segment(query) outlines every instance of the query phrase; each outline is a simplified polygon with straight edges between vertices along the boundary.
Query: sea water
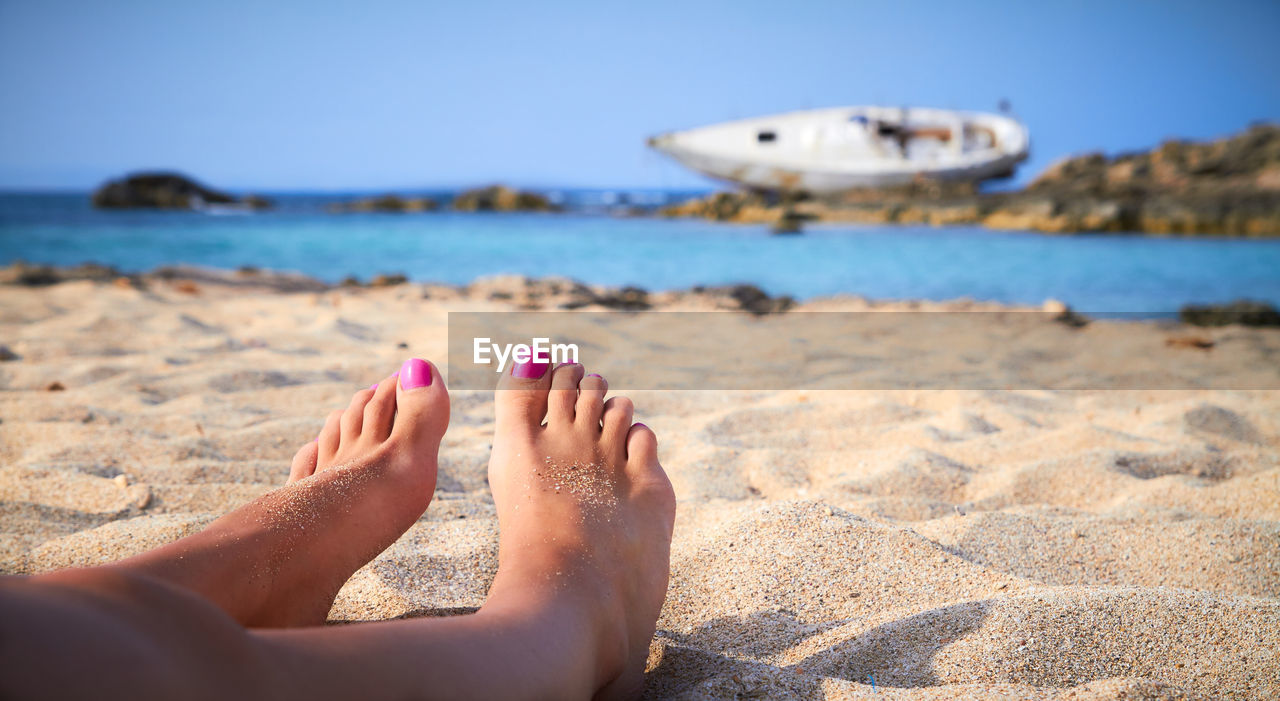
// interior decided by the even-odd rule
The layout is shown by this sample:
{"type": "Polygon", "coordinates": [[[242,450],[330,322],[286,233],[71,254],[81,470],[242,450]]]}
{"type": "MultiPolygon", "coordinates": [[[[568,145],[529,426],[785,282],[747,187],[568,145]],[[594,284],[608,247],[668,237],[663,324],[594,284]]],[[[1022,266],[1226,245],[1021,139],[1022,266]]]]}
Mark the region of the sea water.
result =
{"type": "Polygon", "coordinates": [[[593,284],[634,285],[654,290],[750,282],[771,294],[802,298],[848,293],[878,299],[972,299],[1035,305],[1053,297],[1085,312],[1160,315],[1176,312],[1180,305],[1247,298],[1280,304],[1280,240],[1169,238],[1129,235],[1063,236],[954,227],[811,225],[799,236],[772,236],[766,226],[615,216],[597,207],[593,193],[569,193],[586,211],[555,214],[439,213],[413,214],[328,214],[325,205],[351,196],[277,195],[278,209],[264,213],[219,215],[186,212],[96,211],[89,206],[87,194],[0,194],[0,264],[22,261],[63,265],[92,261],[135,272],[176,263],[229,268],[245,265],[304,273],[333,283],[352,275],[364,279],[379,273],[403,273],[413,280],[465,284],[481,276],[510,273],[532,276],[565,276],[593,284]]]}

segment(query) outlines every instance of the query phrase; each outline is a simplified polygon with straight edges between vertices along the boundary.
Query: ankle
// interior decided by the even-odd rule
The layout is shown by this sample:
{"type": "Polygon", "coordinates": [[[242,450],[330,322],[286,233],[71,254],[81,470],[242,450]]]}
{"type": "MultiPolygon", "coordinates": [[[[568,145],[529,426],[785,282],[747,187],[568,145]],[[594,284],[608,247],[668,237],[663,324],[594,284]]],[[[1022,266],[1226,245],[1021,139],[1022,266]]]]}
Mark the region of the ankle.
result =
{"type": "Polygon", "coordinates": [[[571,674],[560,679],[593,679],[588,696],[616,679],[624,671],[628,653],[624,612],[621,603],[604,584],[586,576],[581,567],[571,574],[567,566],[556,575],[536,575],[500,568],[487,600],[478,613],[506,628],[528,626],[544,632],[553,631],[554,648],[548,652],[557,662],[573,668],[571,674]]]}

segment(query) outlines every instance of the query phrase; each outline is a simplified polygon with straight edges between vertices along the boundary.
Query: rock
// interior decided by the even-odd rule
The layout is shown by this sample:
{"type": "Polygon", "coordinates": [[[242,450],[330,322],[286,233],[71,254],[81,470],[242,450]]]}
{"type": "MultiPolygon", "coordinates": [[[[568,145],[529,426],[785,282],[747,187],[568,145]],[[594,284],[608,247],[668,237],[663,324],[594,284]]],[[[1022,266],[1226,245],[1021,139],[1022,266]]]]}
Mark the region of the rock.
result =
{"type": "Polygon", "coordinates": [[[248,194],[241,199],[240,203],[252,210],[264,210],[271,209],[274,205],[272,201],[262,196],[254,194],[248,194]]]}
{"type": "Polygon", "coordinates": [[[327,290],[330,286],[322,281],[296,273],[261,270],[248,265],[236,270],[226,270],[178,265],[159,267],[146,274],[123,274],[113,267],[90,263],[67,267],[34,266],[19,262],[0,269],[0,284],[35,286],[49,285],[72,281],[91,281],[111,284],[116,287],[143,290],[152,282],[165,282],[189,291],[198,291],[197,283],[215,286],[264,288],[281,292],[315,292],[327,290]]]}
{"type": "Polygon", "coordinates": [[[593,303],[611,309],[633,311],[647,310],[652,306],[648,299],[648,292],[641,288],[632,286],[628,286],[617,290],[608,290],[595,296],[593,303]]]}
{"type": "Polygon", "coordinates": [[[771,226],[771,233],[775,235],[802,234],[802,223],[812,218],[811,216],[796,211],[791,209],[784,211],[777,221],[771,226]]]}
{"type": "Polygon", "coordinates": [[[369,282],[369,287],[385,287],[402,285],[408,282],[408,278],[403,274],[378,274],[369,282]]]}
{"type": "Polygon", "coordinates": [[[1046,299],[1042,306],[1042,311],[1051,314],[1062,314],[1070,310],[1069,308],[1065,303],[1055,299],[1046,299]]]}
{"type": "Polygon", "coordinates": [[[763,195],[752,192],[717,192],[705,198],[696,198],[660,209],[659,214],[666,217],[694,217],[739,223],[773,224],[784,216],[784,211],[780,204],[767,200],[763,195]]]}
{"type": "Polygon", "coordinates": [[[1179,319],[1185,323],[1197,326],[1224,326],[1233,324],[1256,327],[1280,327],[1280,312],[1273,306],[1263,302],[1244,300],[1238,300],[1227,304],[1191,305],[1183,306],[1179,313],[1179,319]]]}
{"type": "Polygon", "coordinates": [[[452,208],[457,211],[475,212],[480,211],[512,212],[517,211],[559,211],[559,207],[554,204],[546,197],[540,194],[526,191],[520,191],[501,185],[492,186],[463,191],[453,199],[452,208]]]}
{"type": "Polygon", "coordinates": [[[8,346],[0,345],[0,362],[8,362],[20,360],[21,356],[11,350],[8,346]]]}
{"type": "Polygon", "coordinates": [[[403,197],[391,194],[375,197],[358,199],[350,202],[330,204],[326,209],[331,213],[346,213],[350,212],[365,213],[372,212],[395,213],[417,213],[435,211],[439,206],[435,200],[427,197],[403,197]]]}
{"type": "Polygon", "coordinates": [[[121,277],[121,273],[113,267],[92,263],[87,263],[66,267],[57,267],[45,265],[33,266],[20,261],[0,270],[0,284],[28,286],[38,286],[51,285],[67,281],[86,280],[105,282],[114,280],[121,277]]]}
{"type": "Polygon", "coordinates": [[[709,287],[696,286],[690,291],[696,295],[702,295],[722,299],[718,306],[728,309],[744,311],[759,315],[784,312],[795,306],[795,299],[789,296],[772,297],[755,285],[747,284],[741,284],[723,287],[709,287]]]}
{"type": "Polygon", "coordinates": [[[270,204],[264,199],[253,195],[252,200],[241,201],[226,193],[209,188],[186,176],[177,173],[161,172],[132,174],[122,179],[107,182],[92,194],[93,207],[109,209],[126,209],[141,208],[191,210],[212,204],[234,205],[242,204],[252,208],[261,208],[270,204]]]}
{"type": "Polygon", "coordinates": [[[1052,320],[1072,328],[1082,328],[1090,323],[1090,319],[1074,311],[1066,304],[1058,300],[1052,299],[1048,299],[1042,304],[1042,309],[1045,313],[1053,315],[1052,320]]]}

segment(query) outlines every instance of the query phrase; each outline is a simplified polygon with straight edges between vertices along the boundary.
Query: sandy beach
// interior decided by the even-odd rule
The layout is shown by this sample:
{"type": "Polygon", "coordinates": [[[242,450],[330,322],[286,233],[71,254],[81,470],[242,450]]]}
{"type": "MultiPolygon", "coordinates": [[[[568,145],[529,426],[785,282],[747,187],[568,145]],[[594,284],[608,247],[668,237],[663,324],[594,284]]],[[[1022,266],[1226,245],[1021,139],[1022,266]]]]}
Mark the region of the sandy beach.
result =
{"type": "MultiPolygon", "coordinates": [[[[1010,355],[1032,363],[1048,344],[1067,349],[1045,366],[1089,376],[1091,389],[631,391],[638,419],[653,427],[679,500],[669,593],[650,654],[647,693],[650,698],[1074,698],[1275,698],[1280,696],[1280,389],[1095,389],[1111,378],[1125,387],[1170,357],[1187,360],[1181,381],[1211,387],[1252,387],[1280,358],[1280,331],[1231,327],[1199,329],[1154,322],[1095,323],[1078,330],[1012,334],[995,314],[982,317],[1010,355]],[[1076,333],[1071,345],[1050,344],[1044,333],[1076,333]]],[[[44,287],[0,286],[0,341],[10,350],[0,368],[0,572],[27,574],[112,561],[181,537],[286,481],[289,458],[354,391],[386,376],[411,355],[446,363],[448,311],[511,311],[526,301],[498,280],[462,289],[413,285],[286,292],[252,284],[151,280],[144,286],[121,282],[71,281],[44,287]]],[[[492,392],[455,389],[435,500],[416,526],[346,583],[329,617],[332,623],[466,613],[480,605],[496,568],[497,526],[485,478],[492,430],[492,392]]],[[[922,374],[948,373],[946,350],[967,342],[944,334],[865,341],[867,354],[919,352],[922,374]]],[[[655,308],[716,309],[711,296],[656,297],[655,308]]],[[[798,311],[865,310],[868,302],[816,299],[798,311]]],[[[972,303],[877,308],[973,309],[972,303]]],[[[1000,362],[974,365],[981,373],[1008,370],[1000,362]]]]}

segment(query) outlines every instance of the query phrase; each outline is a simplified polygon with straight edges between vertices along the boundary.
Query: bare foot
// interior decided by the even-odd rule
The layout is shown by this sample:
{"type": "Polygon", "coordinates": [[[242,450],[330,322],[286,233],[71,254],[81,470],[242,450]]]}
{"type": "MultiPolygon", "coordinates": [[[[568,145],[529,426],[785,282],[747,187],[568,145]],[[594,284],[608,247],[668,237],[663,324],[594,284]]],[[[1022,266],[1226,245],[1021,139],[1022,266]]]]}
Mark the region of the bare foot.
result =
{"type": "Polygon", "coordinates": [[[338,590],[354,572],[395,541],[422,515],[432,498],[436,481],[438,447],[449,421],[449,396],[439,372],[429,362],[413,359],[405,363],[400,372],[372,388],[355,393],[347,409],[331,413],[316,442],[307,444],[295,455],[287,485],[215,521],[202,532],[121,563],[120,567],[182,586],[208,598],[244,625],[264,628],[323,624],[338,590]]]}
{"type": "Polygon", "coordinates": [[[583,634],[593,636],[587,648],[596,654],[587,671],[595,686],[585,692],[607,698],[629,698],[640,694],[650,641],[666,593],[675,504],[673,489],[657,458],[656,436],[646,425],[633,423],[632,401],[621,396],[604,401],[608,383],[600,375],[585,375],[582,365],[570,364],[551,370],[544,364],[521,364],[502,380],[496,393],[496,434],[488,473],[500,525],[499,569],[484,610],[491,611],[533,606],[548,602],[586,614],[583,634]]]}

